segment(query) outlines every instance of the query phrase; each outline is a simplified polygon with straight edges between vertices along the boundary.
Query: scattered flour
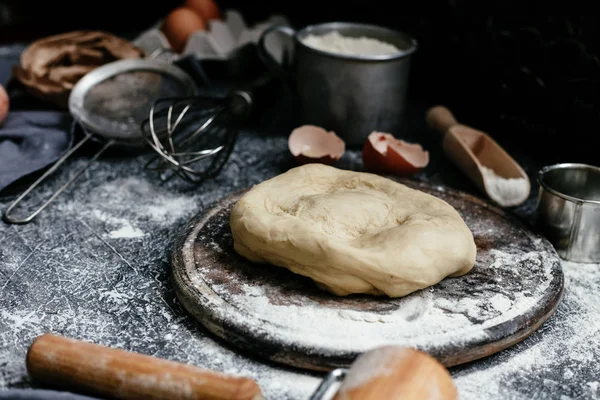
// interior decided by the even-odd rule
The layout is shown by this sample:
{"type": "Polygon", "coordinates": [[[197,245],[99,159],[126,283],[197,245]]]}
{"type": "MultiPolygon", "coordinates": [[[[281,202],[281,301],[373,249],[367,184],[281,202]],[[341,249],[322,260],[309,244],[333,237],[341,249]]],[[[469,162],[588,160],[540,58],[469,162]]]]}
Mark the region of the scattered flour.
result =
{"type": "Polygon", "coordinates": [[[106,291],[100,294],[99,298],[108,302],[114,305],[121,306],[125,306],[131,298],[130,296],[124,293],[114,289],[112,290],[106,291]]]}
{"type": "Polygon", "coordinates": [[[102,211],[98,209],[92,209],[89,214],[96,220],[100,221],[106,224],[105,229],[111,229],[105,236],[112,238],[136,238],[144,236],[144,232],[140,229],[133,226],[129,220],[122,217],[117,217],[111,214],[106,211],[102,211]]]}
{"type": "Polygon", "coordinates": [[[130,225],[125,225],[120,228],[116,230],[111,231],[108,235],[112,238],[135,238],[144,236],[144,232],[137,228],[135,228],[130,225]]]}
{"type": "Polygon", "coordinates": [[[20,329],[30,327],[37,322],[37,317],[35,311],[21,311],[13,313],[3,310],[0,314],[3,320],[7,321],[16,329],[20,329]]]}
{"type": "MultiPolygon", "coordinates": [[[[151,155],[136,157],[102,157],[66,192],[57,198],[33,223],[25,225],[0,225],[0,392],[13,388],[29,388],[34,386],[28,376],[25,363],[27,348],[37,336],[49,331],[71,337],[255,379],[263,390],[267,400],[288,400],[307,399],[318,385],[323,374],[313,374],[296,369],[287,369],[250,357],[216,341],[184,311],[174,297],[169,272],[168,249],[183,224],[203,206],[274,175],[287,159],[287,138],[242,132],[226,167],[219,176],[194,187],[175,179],[165,182],[142,168],[151,155]],[[144,240],[112,239],[109,234],[127,224],[144,232],[144,240]]],[[[88,157],[77,158],[32,193],[27,203],[38,204],[54,192],[77,170],[88,164],[88,157]]],[[[358,151],[353,159],[340,160],[341,165],[361,165],[358,151]]],[[[8,199],[0,199],[1,208],[8,206],[8,199]]]]}
{"type": "Polygon", "coordinates": [[[141,228],[151,223],[166,227],[172,226],[176,222],[192,215],[198,206],[196,198],[185,194],[181,195],[174,194],[147,181],[140,178],[128,177],[107,182],[93,189],[87,196],[58,205],[60,212],[65,212],[90,221],[84,216],[90,216],[95,223],[101,223],[106,233],[103,236],[113,239],[138,238],[146,236],[146,232],[141,228]]]}
{"type": "Polygon", "coordinates": [[[337,31],[333,31],[324,35],[309,35],[302,39],[302,42],[308,46],[319,50],[345,55],[372,56],[394,54],[398,53],[402,50],[393,45],[373,38],[361,37],[357,38],[344,36],[337,31]]]}
{"type": "Polygon", "coordinates": [[[489,299],[489,301],[493,308],[499,311],[504,312],[508,311],[511,307],[512,305],[512,301],[507,297],[501,294],[496,294],[489,299]]]}
{"type": "MultiPolygon", "coordinates": [[[[554,278],[556,254],[540,240],[531,239],[540,250],[525,252],[515,245],[516,237],[502,237],[501,246],[481,252],[485,260],[479,267],[493,269],[483,274],[484,279],[474,277],[482,270],[475,268],[469,276],[472,286],[459,288],[452,285],[453,280],[445,280],[439,285],[399,300],[395,309],[387,309],[377,313],[366,313],[351,306],[341,310],[337,307],[328,307],[309,296],[281,303],[281,299],[289,298],[289,289],[284,289],[288,296],[276,295],[281,281],[258,283],[254,278],[228,274],[238,292],[232,294],[217,275],[212,282],[210,267],[201,261],[197,263],[198,275],[190,277],[208,282],[210,287],[243,315],[253,314],[259,316],[263,328],[266,324],[283,326],[289,329],[277,329],[277,341],[287,343],[300,343],[300,347],[313,346],[321,353],[323,342],[336,343],[333,351],[344,350],[351,346],[359,351],[402,341],[408,345],[426,350],[441,340],[449,340],[452,344],[471,340],[489,328],[514,318],[539,305],[541,297],[554,278]]],[[[597,351],[591,349],[592,343],[586,331],[577,329],[581,323],[589,324],[589,320],[581,315],[563,332],[560,326],[548,334],[547,330],[565,320],[564,316],[573,306],[580,307],[585,300],[583,296],[574,306],[569,294],[551,321],[541,327],[531,338],[505,352],[452,370],[463,399],[470,400],[485,398],[511,399],[530,398],[525,395],[520,397],[517,391],[528,393],[532,384],[555,389],[552,382],[564,381],[563,375],[577,377],[583,371],[593,371],[592,362],[597,351]],[[572,339],[566,352],[560,343],[564,334],[580,338],[581,344],[572,339]],[[545,349],[560,349],[551,361],[545,360],[545,349]],[[558,370],[560,375],[548,377],[554,370],[558,370]],[[577,368],[576,362],[583,362],[584,368],[577,368]]],[[[213,225],[214,234],[208,234],[200,240],[211,248],[222,248],[227,242],[221,231],[213,225]]],[[[473,235],[484,237],[483,232],[499,229],[493,224],[477,224],[473,235]]],[[[591,393],[595,386],[586,382],[572,388],[585,390],[586,398],[597,399],[591,393]]],[[[591,293],[585,278],[576,283],[581,294],[591,293]]],[[[275,335],[271,329],[262,329],[257,322],[256,326],[248,324],[248,330],[275,335]]],[[[600,285],[600,273],[591,279],[595,286],[600,285]]],[[[588,272],[600,271],[596,265],[588,272]]],[[[591,331],[598,332],[598,324],[591,331]]]]}
{"type": "Polygon", "coordinates": [[[515,206],[520,204],[526,200],[529,194],[529,184],[527,180],[523,178],[505,178],[497,175],[493,169],[483,166],[482,165],[482,170],[487,189],[491,198],[501,206],[506,207],[515,206]]]}
{"type": "MultiPolygon", "coordinates": [[[[478,327],[474,329],[466,316],[460,313],[447,312],[433,306],[430,291],[423,294],[424,300],[415,300],[407,296],[406,307],[398,306],[398,312],[390,312],[375,318],[369,313],[351,310],[340,310],[336,308],[325,308],[307,298],[300,305],[273,305],[267,293],[271,288],[256,286],[244,286],[244,291],[231,300],[242,312],[259,316],[260,320],[282,326],[277,332],[270,331],[262,332],[268,335],[275,335],[274,340],[290,344],[300,343],[307,348],[320,349],[325,345],[330,352],[344,352],[353,350],[364,352],[375,347],[402,342],[410,346],[426,349],[437,344],[450,342],[459,343],[483,339],[487,336],[484,330],[478,327]],[[406,316],[419,320],[407,321],[406,316]]],[[[215,285],[212,289],[225,295],[228,288],[215,285]]],[[[247,329],[261,329],[262,326],[251,327],[247,329]]]]}
{"type": "MultiPolygon", "coordinates": [[[[278,302],[280,298],[290,298],[289,294],[280,295],[282,284],[264,279],[248,279],[246,274],[229,271],[227,284],[213,273],[214,263],[197,261],[197,270],[190,272],[190,278],[199,285],[206,282],[226,302],[219,312],[225,312],[233,307],[240,312],[240,320],[248,324],[247,330],[258,337],[273,335],[273,340],[288,346],[296,346],[333,355],[367,351],[377,346],[400,343],[423,350],[436,352],[451,346],[480,342],[488,337],[487,329],[504,324],[536,307],[553,279],[555,255],[547,254],[543,250],[527,252],[512,249],[509,244],[505,251],[487,250],[470,274],[474,286],[457,285],[456,280],[448,279],[439,284],[403,298],[382,300],[387,305],[383,310],[366,312],[352,305],[324,304],[317,298],[295,292],[291,302],[278,302]],[[508,279],[508,283],[489,280],[501,276],[508,279]],[[265,329],[265,321],[270,328],[277,325],[278,329],[265,329]],[[257,316],[249,319],[244,315],[257,316]],[[231,291],[233,285],[237,290],[231,291]]],[[[218,228],[228,221],[223,221],[207,225],[212,232],[199,232],[199,239],[207,247],[215,250],[225,246],[231,235],[218,228]]],[[[477,226],[487,230],[489,224],[477,226]]]]}
{"type": "MultiPolygon", "coordinates": [[[[36,336],[49,331],[102,344],[256,379],[268,400],[303,400],[309,398],[324,376],[296,369],[282,368],[245,355],[215,340],[196,324],[172,297],[171,285],[165,277],[165,265],[162,261],[163,246],[172,241],[172,225],[189,218],[201,201],[205,203],[219,199],[234,189],[247,187],[273,173],[272,163],[263,154],[284,154],[288,142],[283,138],[254,141],[242,136],[222,179],[209,182],[195,193],[185,195],[139,178],[125,178],[107,181],[115,176],[144,175],[134,162],[117,166],[99,161],[91,177],[92,189],[84,193],[85,181],[74,188],[74,199],[63,195],[53,205],[56,215],[49,209],[33,224],[22,226],[0,225],[0,273],[7,277],[14,275],[0,293],[0,390],[13,387],[30,387],[25,362],[27,346],[36,336]],[[70,236],[67,230],[78,223],[78,219],[105,227],[107,234],[122,227],[125,221],[146,232],[147,239],[134,246],[115,246],[128,259],[139,256],[138,267],[144,266],[144,274],[134,274],[115,253],[101,251],[106,245],[92,246],[96,241],[77,234],[70,236]],[[50,246],[34,246],[58,232],[69,239],[50,246]],[[125,190],[113,190],[123,183],[125,190]],[[115,221],[99,220],[100,215],[115,221]],[[170,209],[175,203],[180,209],[170,209]],[[102,214],[92,215],[94,210],[102,214]]],[[[507,350],[464,367],[452,369],[462,400],[578,399],[600,400],[600,372],[598,368],[600,327],[600,265],[565,263],[566,284],[565,297],[556,314],[531,337],[507,350]]],[[[410,319],[435,306],[434,293],[406,308],[403,319],[410,319]]],[[[500,297],[492,297],[493,309],[480,309],[481,314],[502,310],[508,303],[500,297]]],[[[360,169],[360,152],[349,152],[345,162],[360,169]]],[[[510,282],[510,277],[498,276],[498,281],[510,282]]]]}
{"type": "Polygon", "coordinates": [[[598,351],[598,339],[600,332],[600,297],[592,294],[600,293],[600,264],[578,264],[563,261],[563,268],[565,275],[565,295],[561,305],[551,320],[550,326],[536,339],[517,344],[509,355],[498,354],[496,362],[491,362],[484,368],[480,365],[469,367],[456,373],[454,377],[459,390],[461,399],[491,398],[519,398],[515,390],[527,391],[522,384],[537,385],[543,381],[544,387],[538,387],[538,398],[567,398],[600,399],[600,383],[596,381],[589,381],[575,394],[567,392],[569,384],[564,383],[576,376],[575,370],[598,371],[596,376],[600,376],[600,367],[597,363],[598,351]]]}
{"type": "Polygon", "coordinates": [[[106,205],[108,209],[113,209],[117,211],[123,211],[137,218],[149,218],[155,222],[163,224],[170,224],[192,212],[197,206],[195,199],[187,195],[176,195],[145,180],[133,177],[118,179],[104,184],[97,188],[93,194],[98,201],[99,205],[106,205]]]}

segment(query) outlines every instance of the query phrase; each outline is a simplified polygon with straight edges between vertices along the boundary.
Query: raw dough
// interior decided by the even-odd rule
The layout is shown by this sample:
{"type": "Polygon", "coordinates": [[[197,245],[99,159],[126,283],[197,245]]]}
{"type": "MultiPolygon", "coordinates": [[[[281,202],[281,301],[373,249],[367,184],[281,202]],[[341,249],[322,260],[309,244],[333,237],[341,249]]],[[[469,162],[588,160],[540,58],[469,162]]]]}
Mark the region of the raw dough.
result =
{"type": "Polygon", "coordinates": [[[456,210],[444,201],[433,196],[377,175],[343,170],[321,164],[308,164],[291,170],[257,185],[242,196],[232,209],[230,221],[235,251],[253,262],[274,264],[313,279],[320,287],[338,295],[361,293],[399,297],[435,284],[448,276],[460,276],[470,271],[475,262],[476,248],[472,234],[456,210]]]}

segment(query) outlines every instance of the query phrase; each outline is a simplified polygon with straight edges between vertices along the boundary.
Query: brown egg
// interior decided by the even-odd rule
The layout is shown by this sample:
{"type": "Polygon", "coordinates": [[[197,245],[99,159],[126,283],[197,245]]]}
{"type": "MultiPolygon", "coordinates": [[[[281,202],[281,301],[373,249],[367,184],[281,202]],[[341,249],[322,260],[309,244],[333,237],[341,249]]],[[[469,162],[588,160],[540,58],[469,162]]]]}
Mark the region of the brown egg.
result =
{"type": "Polygon", "coordinates": [[[421,145],[407,142],[397,139],[392,135],[388,133],[372,132],[368,137],[363,148],[362,157],[365,168],[370,171],[380,173],[385,173],[402,176],[407,176],[415,173],[429,164],[429,153],[423,149],[421,145]]]}
{"type": "Polygon", "coordinates": [[[206,21],[197,13],[192,9],[188,7],[178,7],[169,13],[165,19],[161,28],[162,31],[172,47],[176,52],[181,53],[185,47],[185,46],[190,35],[195,32],[201,30],[206,30],[206,21]]]}
{"type": "Polygon", "coordinates": [[[221,14],[220,10],[217,5],[213,0],[186,0],[184,5],[194,10],[198,13],[207,21],[214,19],[221,19],[221,14]]]}
{"type": "Polygon", "coordinates": [[[0,83],[0,126],[6,118],[8,114],[9,110],[9,97],[3,86],[0,83]]]}
{"type": "Polygon", "coordinates": [[[311,125],[303,125],[293,130],[288,139],[288,146],[291,153],[297,160],[300,164],[315,163],[332,164],[341,158],[345,151],[345,142],[332,131],[329,132],[320,127],[311,125]]]}

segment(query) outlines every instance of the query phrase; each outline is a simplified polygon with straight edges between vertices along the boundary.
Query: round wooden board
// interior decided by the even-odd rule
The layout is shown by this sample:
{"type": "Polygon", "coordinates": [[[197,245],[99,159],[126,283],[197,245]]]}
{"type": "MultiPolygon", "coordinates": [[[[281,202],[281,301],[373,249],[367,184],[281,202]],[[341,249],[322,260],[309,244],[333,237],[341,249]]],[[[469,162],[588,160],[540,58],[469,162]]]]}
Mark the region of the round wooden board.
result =
{"type": "Polygon", "coordinates": [[[468,194],[416,182],[399,181],[406,185],[434,195],[446,201],[458,210],[473,233],[478,251],[476,264],[469,274],[456,278],[447,278],[436,285],[399,299],[361,295],[338,297],[318,289],[310,279],[295,274],[284,268],[251,263],[235,253],[229,225],[229,212],[244,191],[233,194],[191,220],[177,240],[172,255],[172,272],[177,297],[187,311],[209,330],[232,345],[274,362],[312,370],[326,371],[339,367],[348,367],[359,353],[381,345],[394,344],[414,347],[430,353],[447,366],[457,365],[493,354],[526,338],[551,316],[561,299],[563,288],[563,277],[560,260],[550,243],[504,211],[468,194]]]}

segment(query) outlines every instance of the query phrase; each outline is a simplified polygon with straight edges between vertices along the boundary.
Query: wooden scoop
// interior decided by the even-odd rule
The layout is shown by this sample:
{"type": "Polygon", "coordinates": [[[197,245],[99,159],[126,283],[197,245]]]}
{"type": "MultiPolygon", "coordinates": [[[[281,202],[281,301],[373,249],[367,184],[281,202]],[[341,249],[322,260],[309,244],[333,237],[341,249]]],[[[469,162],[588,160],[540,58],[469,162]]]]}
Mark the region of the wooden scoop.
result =
{"type": "Polygon", "coordinates": [[[188,400],[263,400],[261,390],[256,382],[248,378],[231,376],[199,368],[194,366],[102,346],[49,334],[45,334],[37,338],[30,347],[26,359],[28,373],[34,379],[49,385],[105,398],[128,400],[165,400],[169,399],[188,400]]]}
{"type": "Polygon", "coordinates": [[[485,133],[457,122],[450,110],[442,106],[435,106],[426,113],[426,121],[429,127],[438,131],[443,134],[443,147],[446,155],[465,173],[476,186],[492,200],[499,205],[505,207],[515,206],[523,203],[529,196],[531,189],[530,179],[521,167],[501,146],[485,133]],[[511,192],[512,196],[503,196],[498,194],[499,184],[511,192]],[[486,171],[484,167],[488,168],[501,178],[510,179],[508,182],[490,178],[490,170],[486,171]],[[524,181],[515,181],[521,177],[524,181]]]}

